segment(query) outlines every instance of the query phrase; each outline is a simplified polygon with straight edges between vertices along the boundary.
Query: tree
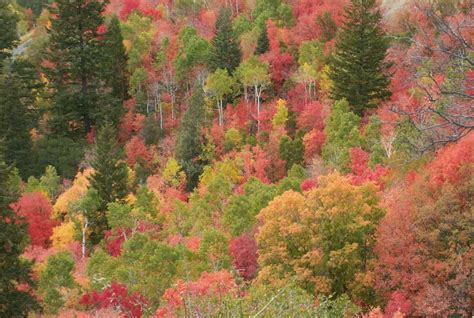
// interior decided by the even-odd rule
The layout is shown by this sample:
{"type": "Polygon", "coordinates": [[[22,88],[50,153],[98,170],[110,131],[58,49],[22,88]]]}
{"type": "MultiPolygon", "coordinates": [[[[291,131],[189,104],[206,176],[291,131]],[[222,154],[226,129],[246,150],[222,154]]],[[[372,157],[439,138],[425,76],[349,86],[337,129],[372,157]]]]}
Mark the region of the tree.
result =
{"type": "Polygon", "coordinates": [[[229,76],[227,71],[224,69],[218,69],[209,76],[206,82],[205,90],[209,92],[214,96],[217,101],[218,112],[219,116],[219,125],[223,127],[224,119],[224,96],[230,94],[235,83],[233,78],[229,76]]]}
{"type": "Polygon", "coordinates": [[[72,255],[68,252],[61,252],[49,257],[47,261],[46,266],[40,273],[39,278],[39,291],[43,298],[44,309],[47,313],[56,314],[60,308],[64,305],[65,301],[66,291],[77,287],[71,272],[73,271],[75,263],[72,255]]]}
{"type": "Polygon", "coordinates": [[[28,231],[30,238],[30,245],[37,245],[46,248],[50,245],[50,238],[53,232],[53,227],[59,224],[59,222],[51,219],[53,207],[47,198],[40,192],[24,193],[21,198],[16,203],[12,204],[12,209],[28,223],[28,231]]]}
{"type": "Polygon", "coordinates": [[[190,26],[185,26],[180,30],[178,37],[180,47],[173,63],[173,65],[176,70],[176,75],[178,80],[188,80],[188,84],[192,82],[192,75],[197,74],[195,77],[202,83],[205,79],[204,77],[206,66],[209,61],[210,45],[206,40],[198,35],[196,29],[190,26]]]}
{"type": "Polygon", "coordinates": [[[33,176],[29,177],[25,188],[25,192],[34,192],[38,191],[43,193],[47,195],[51,200],[55,201],[57,197],[59,191],[60,183],[60,178],[54,166],[47,166],[43,175],[38,179],[33,176]]]}
{"type": "Polygon", "coordinates": [[[259,256],[258,261],[261,268],[256,282],[278,286],[285,286],[294,276],[300,286],[313,293],[326,295],[333,294],[337,297],[347,292],[353,300],[372,302],[374,295],[369,278],[368,264],[374,260],[375,229],[384,212],[379,206],[376,187],[372,184],[366,184],[360,187],[351,185],[350,180],[337,174],[318,178],[319,186],[303,194],[290,190],[277,197],[257,215],[261,226],[256,236],[259,256]]]}
{"type": "Polygon", "coordinates": [[[18,16],[13,12],[12,8],[12,4],[8,1],[0,1],[0,28],[2,32],[0,36],[0,71],[3,66],[3,62],[6,58],[10,56],[10,51],[14,46],[18,40],[18,35],[16,31],[17,30],[16,25],[18,20],[18,16]]]}
{"type": "Polygon", "coordinates": [[[204,96],[203,91],[200,85],[195,85],[192,96],[188,99],[188,108],[183,116],[179,132],[176,147],[176,158],[186,174],[186,179],[187,183],[186,187],[187,191],[190,191],[196,187],[203,169],[205,162],[201,156],[203,151],[202,146],[202,142],[201,129],[204,123],[204,96]]]}
{"type": "Polygon", "coordinates": [[[326,137],[325,142],[322,148],[322,158],[332,166],[343,171],[349,171],[349,148],[360,146],[361,140],[359,129],[360,118],[355,114],[349,110],[349,103],[343,99],[334,103],[330,117],[328,119],[324,132],[326,137]]]}
{"type": "Polygon", "coordinates": [[[256,55],[260,55],[265,53],[270,49],[270,45],[268,35],[267,25],[265,23],[261,30],[257,42],[257,46],[255,50],[255,53],[256,55]]]}
{"type": "Polygon", "coordinates": [[[474,100],[474,61],[472,53],[474,47],[470,33],[472,18],[472,7],[469,3],[464,4],[451,2],[435,1],[415,3],[412,13],[416,24],[410,23],[403,24],[403,31],[397,39],[402,43],[402,49],[395,52],[406,67],[397,68],[396,76],[398,85],[394,86],[399,93],[391,104],[389,109],[410,120],[416,132],[406,140],[419,153],[434,150],[441,146],[458,140],[464,137],[474,129],[474,111],[471,106],[474,100]],[[407,43],[412,44],[405,49],[407,43]],[[410,100],[405,96],[411,96],[410,100]]]}
{"type": "Polygon", "coordinates": [[[79,302],[85,305],[93,305],[98,308],[106,308],[111,307],[116,309],[126,317],[137,318],[142,317],[143,312],[146,308],[147,303],[143,296],[141,296],[138,292],[130,293],[129,292],[126,285],[114,282],[112,282],[108,287],[99,292],[93,291],[92,293],[83,295],[79,302]]]}
{"type": "Polygon", "coordinates": [[[244,234],[239,236],[232,239],[229,243],[229,253],[232,257],[234,267],[244,279],[249,280],[253,279],[257,271],[257,245],[255,240],[252,236],[247,234],[244,234]]]}
{"type": "Polygon", "coordinates": [[[258,131],[260,128],[261,96],[264,89],[271,83],[269,73],[268,75],[269,65],[260,61],[257,57],[253,56],[240,64],[236,71],[236,75],[244,87],[246,100],[247,98],[247,88],[251,86],[254,90],[255,105],[257,109],[257,125],[258,131]]]}
{"type": "Polygon", "coordinates": [[[209,57],[209,64],[211,71],[215,71],[218,69],[225,69],[229,74],[233,74],[234,71],[240,63],[242,55],[240,48],[240,44],[234,33],[232,25],[232,17],[231,13],[228,9],[222,8],[220,11],[215,25],[216,33],[211,43],[211,47],[209,57]]]}
{"type": "Polygon", "coordinates": [[[88,133],[95,124],[99,122],[97,116],[101,110],[107,107],[106,99],[101,98],[102,103],[99,108],[99,96],[104,94],[101,90],[101,69],[97,62],[101,52],[98,38],[98,29],[104,22],[103,13],[106,3],[98,0],[80,0],[76,1],[60,0],[52,7],[50,41],[47,57],[51,65],[45,69],[49,82],[49,87],[52,93],[52,107],[49,114],[48,123],[53,135],[73,137],[80,137],[88,133]]]}
{"type": "Polygon", "coordinates": [[[285,135],[280,139],[279,148],[279,155],[281,159],[285,160],[286,170],[289,170],[293,165],[297,164],[301,164],[304,160],[304,148],[303,141],[301,137],[295,137],[293,140],[289,137],[285,135]]]}
{"type": "Polygon", "coordinates": [[[96,140],[95,155],[91,165],[95,172],[89,178],[91,186],[96,190],[100,199],[100,203],[98,208],[99,214],[94,223],[96,230],[97,237],[93,238],[93,243],[96,244],[102,237],[104,230],[108,229],[107,220],[105,215],[105,211],[108,203],[119,201],[124,199],[128,192],[128,173],[126,163],[122,161],[122,150],[117,142],[114,129],[110,124],[106,124],[99,132],[96,140]]]}
{"type": "MultiPolygon", "coordinates": [[[[127,69],[127,64],[128,60],[125,49],[123,45],[123,39],[120,27],[120,22],[117,16],[113,16],[107,27],[107,31],[104,35],[104,40],[102,54],[104,61],[103,72],[104,70],[104,78],[107,84],[112,90],[112,96],[121,102],[128,99],[128,87],[129,75],[127,69]]],[[[114,114],[118,118],[123,114],[114,114]]]]}
{"type": "Polygon", "coordinates": [[[36,75],[36,71],[31,63],[25,60],[18,59],[6,63],[4,73],[0,73],[0,139],[3,139],[5,150],[5,159],[8,164],[15,164],[24,178],[34,173],[33,169],[34,165],[31,164],[32,143],[30,133],[30,129],[34,127],[36,112],[36,98],[40,85],[36,75]]]}
{"type": "Polygon", "coordinates": [[[37,308],[37,302],[31,293],[31,289],[33,282],[31,275],[31,263],[20,257],[24,250],[27,242],[26,224],[13,212],[9,206],[11,202],[15,201],[18,191],[12,184],[12,173],[10,168],[0,159],[0,273],[1,271],[0,280],[0,316],[5,317],[26,317],[30,311],[37,308]],[[17,288],[18,284],[26,284],[27,288],[24,291],[17,288]]]}
{"type": "Polygon", "coordinates": [[[360,116],[365,109],[376,107],[379,103],[390,96],[389,88],[390,78],[386,73],[392,64],[385,61],[389,42],[381,28],[380,22],[382,17],[379,11],[375,9],[376,4],[375,0],[352,0],[345,13],[347,21],[337,37],[335,51],[330,62],[331,71],[329,76],[333,82],[331,93],[331,98],[335,100],[346,99],[349,103],[351,110],[360,116]]]}

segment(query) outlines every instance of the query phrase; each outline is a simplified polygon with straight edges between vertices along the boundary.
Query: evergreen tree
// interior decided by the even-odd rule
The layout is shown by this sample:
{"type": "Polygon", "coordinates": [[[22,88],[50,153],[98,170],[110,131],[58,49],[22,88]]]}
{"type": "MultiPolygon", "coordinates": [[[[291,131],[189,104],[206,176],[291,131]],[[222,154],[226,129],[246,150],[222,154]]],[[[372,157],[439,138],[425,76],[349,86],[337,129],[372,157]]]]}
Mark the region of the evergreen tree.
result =
{"type": "Polygon", "coordinates": [[[17,31],[16,26],[18,19],[17,15],[11,10],[11,3],[7,0],[1,0],[0,3],[0,60],[0,70],[2,67],[3,62],[6,57],[10,56],[10,51],[14,46],[18,39],[17,31]]]}
{"type": "Polygon", "coordinates": [[[268,32],[266,24],[265,23],[261,30],[257,43],[257,46],[255,52],[256,55],[260,55],[267,52],[269,49],[269,43],[268,32]]]}
{"type": "Polygon", "coordinates": [[[183,117],[178,135],[176,150],[176,156],[187,177],[187,191],[192,191],[197,185],[205,163],[201,157],[203,151],[202,146],[201,128],[204,122],[204,107],[205,102],[203,89],[200,85],[196,85],[193,90],[193,93],[188,102],[189,106],[183,117]]]}
{"type": "Polygon", "coordinates": [[[389,97],[390,93],[388,87],[390,80],[387,72],[391,64],[385,61],[388,45],[388,40],[380,25],[381,15],[379,11],[375,9],[375,0],[352,0],[345,13],[347,22],[343,27],[336,40],[335,52],[330,63],[331,71],[329,75],[333,83],[330,97],[335,100],[346,99],[349,103],[351,110],[360,116],[365,109],[376,107],[379,102],[389,97]]]}
{"type": "Polygon", "coordinates": [[[226,69],[231,75],[240,63],[242,55],[240,48],[239,42],[234,33],[232,26],[232,19],[231,12],[225,8],[220,10],[215,26],[216,28],[216,33],[212,41],[209,64],[211,71],[214,71],[218,69],[226,69]]]}
{"type": "Polygon", "coordinates": [[[16,60],[12,63],[8,62],[3,74],[0,74],[0,139],[3,139],[5,150],[5,160],[7,164],[15,164],[19,170],[23,178],[33,174],[31,158],[32,144],[29,130],[33,127],[35,111],[35,102],[37,90],[40,86],[35,70],[32,64],[24,60],[16,60]]]}
{"type": "Polygon", "coordinates": [[[95,0],[58,0],[51,10],[51,20],[50,43],[47,58],[51,65],[44,70],[47,75],[52,93],[52,106],[49,114],[48,123],[52,134],[57,136],[80,137],[89,132],[96,122],[100,108],[106,107],[101,89],[100,70],[98,59],[100,58],[100,46],[97,28],[104,23],[103,13],[106,2],[95,0]],[[99,105],[99,94],[101,101],[99,105]]]}
{"type": "Polygon", "coordinates": [[[9,167],[3,162],[0,153],[0,274],[0,317],[26,317],[30,311],[37,307],[37,303],[35,299],[28,290],[18,290],[17,284],[28,284],[29,289],[34,285],[31,276],[31,262],[25,260],[20,257],[26,247],[27,239],[27,224],[19,220],[17,216],[10,208],[10,204],[15,201],[19,194],[12,181],[12,173],[9,167]]]}
{"type": "Polygon", "coordinates": [[[91,234],[91,240],[95,245],[102,239],[103,233],[108,227],[105,211],[108,203],[122,201],[128,193],[128,173],[126,163],[121,160],[123,152],[117,141],[114,128],[111,124],[106,124],[99,132],[96,140],[95,155],[91,163],[94,172],[90,178],[91,186],[97,191],[100,201],[95,218],[91,217],[90,223],[93,234],[91,234]]]}
{"type": "Polygon", "coordinates": [[[127,62],[128,60],[125,49],[123,45],[123,39],[120,27],[120,22],[117,16],[113,16],[108,25],[107,31],[104,36],[103,56],[104,58],[104,78],[107,84],[112,90],[112,96],[118,100],[121,101],[128,99],[128,86],[129,78],[127,68],[127,62]]]}

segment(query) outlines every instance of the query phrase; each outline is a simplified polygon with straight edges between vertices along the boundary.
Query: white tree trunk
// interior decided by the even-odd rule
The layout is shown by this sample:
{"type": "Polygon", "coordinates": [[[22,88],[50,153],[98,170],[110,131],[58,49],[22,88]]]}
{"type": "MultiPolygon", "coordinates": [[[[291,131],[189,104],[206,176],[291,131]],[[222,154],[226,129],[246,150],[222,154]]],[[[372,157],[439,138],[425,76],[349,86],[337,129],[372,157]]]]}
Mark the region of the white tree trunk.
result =
{"type": "Polygon", "coordinates": [[[86,216],[85,219],[84,225],[82,228],[82,258],[85,258],[86,254],[86,237],[88,226],[89,226],[88,219],[86,216]]]}

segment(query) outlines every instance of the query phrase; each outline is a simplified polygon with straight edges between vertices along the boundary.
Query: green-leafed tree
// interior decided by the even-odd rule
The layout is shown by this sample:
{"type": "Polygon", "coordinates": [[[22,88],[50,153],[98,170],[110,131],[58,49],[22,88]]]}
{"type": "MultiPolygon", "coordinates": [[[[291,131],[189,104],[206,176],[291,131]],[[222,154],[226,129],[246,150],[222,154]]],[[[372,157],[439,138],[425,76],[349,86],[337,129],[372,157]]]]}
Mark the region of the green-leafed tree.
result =
{"type": "Polygon", "coordinates": [[[359,147],[362,141],[359,131],[359,127],[360,119],[357,115],[350,111],[349,105],[346,100],[341,100],[334,103],[331,114],[328,119],[325,129],[326,140],[322,148],[322,158],[332,167],[348,173],[350,161],[349,150],[352,147],[359,147]]]}
{"type": "Polygon", "coordinates": [[[123,101],[128,99],[128,86],[129,76],[127,68],[127,62],[128,60],[123,42],[123,38],[120,26],[120,22],[117,16],[113,16],[107,27],[107,31],[104,36],[103,50],[104,66],[103,68],[104,72],[104,79],[107,84],[112,90],[112,96],[119,101],[123,101]]]}
{"type": "Polygon", "coordinates": [[[33,285],[33,281],[31,275],[31,263],[20,257],[26,247],[27,241],[27,232],[26,223],[20,222],[17,216],[10,207],[10,204],[15,201],[18,196],[18,190],[13,183],[13,175],[11,169],[0,159],[0,274],[0,317],[26,317],[30,311],[36,308],[37,303],[30,290],[33,285]],[[18,290],[17,284],[27,284],[28,288],[25,290],[18,290]]]}
{"type": "Polygon", "coordinates": [[[176,158],[186,174],[187,183],[186,188],[189,192],[196,187],[205,164],[202,157],[203,145],[201,133],[201,129],[204,123],[204,93],[202,88],[199,84],[194,86],[193,93],[188,102],[188,108],[183,117],[178,135],[176,150],[176,158]]]}
{"type": "Polygon", "coordinates": [[[101,63],[97,63],[101,55],[98,29],[104,22],[103,13],[106,3],[98,0],[79,0],[75,1],[59,0],[51,9],[51,21],[50,42],[46,58],[49,62],[45,70],[49,83],[49,89],[51,93],[52,101],[48,119],[48,124],[52,135],[80,138],[90,131],[98,122],[100,114],[113,111],[110,107],[110,98],[106,98],[106,93],[103,88],[103,81],[101,81],[101,63]]]}
{"type": "Polygon", "coordinates": [[[91,163],[94,172],[90,177],[91,186],[96,190],[100,200],[96,219],[91,225],[95,227],[94,231],[96,236],[90,238],[95,245],[102,237],[103,231],[108,229],[107,219],[105,213],[108,203],[122,201],[128,193],[128,173],[126,163],[122,160],[123,152],[117,141],[114,129],[111,124],[106,124],[99,132],[96,140],[95,155],[91,163]]]}
{"type": "Polygon", "coordinates": [[[78,287],[74,280],[72,273],[75,264],[72,255],[68,252],[61,252],[49,257],[47,261],[46,266],[39,276],[39,291],[43,298],[44,309],[46,313],[52,314],[56,314],[61,307],[64,306],[65,300],[64,294],[69,290],[78,287]]]}
{"type": "Polygon", "coordinates": [[[203,76],[206,72],[207,65],[209,61],[210,45],[208,41],[198,35],[196,29],[191,26],[184,26],[180,31],[178,36],[179,48],[177,56],[173,61],[173,65],[176,71],[176,78],[179,80],[187,80],[187,83],[191,86],[193,81],[196,77],[200,80],[204,80],[203,76]]]}
{"type": "Polygon", "coordinates": [[[293,140],[289,137],[285,135],[280,139],[279,148],[279,155],[281,159],[285,160],[286,164],[286,169],[288,170],[295,164],[301,164],[304,159],[304,146],[301,138],[296,137],[293,140]]]}
{"type": "Polygon", "coordinates": [[[31,154],[32,146],[30,131],[34,124],[35,114],[35,102],[40,85],[34,67],[27,61],[18,59],[13,62],[8,61],[4,71],[0,76],[0,139],[3,139],[3,143],[5,148],[5,159],[8,164],[15,164],[22,176],[25,180],[29,175],[33,174],[33,167],[31,154]]]}
{"type": "Polygon", "coordinates": [[[255,103],[257,110],[257,128],[260,129],[261,97],[262,93],[265,88],[271,84],[271,81],[269,73],[269,64],[260,61],[257,57],[253,56],[240,64],[236,71],[236,75],[237,77],[244,87],[245,99],[248,100],[248,87],[254,90],[255,103]]]}
{"type": "Polygon", "coordinates": [[[232,25],[232,16],[230,11],[226,9],[221,9],[215,24],[216,29],[216,33],[212,41],[209,59],[209,65],[212,72],[218,69],[226,69],[231,75],[240,63],[242,55],[240,48],[240,44],[234,33],[232,25]]]}
{"type": "Polygon", "coordinates": [[[10,56],[10,51],[14,46],[18,39],[18,35],[16,31],[16,25],[18,20],[18,16],[12,11],[10,1],[2,0],[0,3],[0,30],[2,30],[0,33],[0,70],[2,67],[3,62],[6,57],[10,56]]]}
{"type": "Polygon", "coordinates": [[[218,120],[220,126],[224,125],[224,97],[232,92],[232,89],[235,83],[235,81],[228,73],[225,69],[218,69],[209,76],[206,82],[205,90],[213,95],[217,102],[218,112],[219,115],[218,120]]]}
{"type": "Polygon", "coordinates": [[[376,9],[376,0],[352,0],[350,5],[346,10],[346,22],[336,39],[335,52],[330,62],[331,71],[329,76],[333,83],[330,97],[335,100],[346,99],[349,103],[351,110],[361,116],[365,109],[375,107],[382,101],[390,96],[390,91],[388,87],[390,80],[388,73],[391,63],[386,61],[387,51],[389,44],[388,39],[381,27],[381,13],[376,9]]]}
{"type": "Polygon", "coordinates": [[[257,46],[255,52],[256,55],[260,55],[267,52],[269,49],[269,43],[268,32],[266,24],[265,23],[261,30],[259,37],[257,41],[257,46]]]}

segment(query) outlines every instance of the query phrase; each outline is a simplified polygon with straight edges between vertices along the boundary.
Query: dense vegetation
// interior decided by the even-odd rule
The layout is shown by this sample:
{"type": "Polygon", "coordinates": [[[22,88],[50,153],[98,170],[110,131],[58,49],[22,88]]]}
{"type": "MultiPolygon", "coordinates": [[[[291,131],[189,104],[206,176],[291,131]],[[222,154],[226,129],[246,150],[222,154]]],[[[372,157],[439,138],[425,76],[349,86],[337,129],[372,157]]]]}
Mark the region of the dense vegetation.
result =
{"type": "Polygon", "coordinates": [[[474,229],[474,9],[471,1],[455,0],[415,1],[329,0],[0,0],[0,317],[428,317],[471,317],[473,300],[474,229]]]}

